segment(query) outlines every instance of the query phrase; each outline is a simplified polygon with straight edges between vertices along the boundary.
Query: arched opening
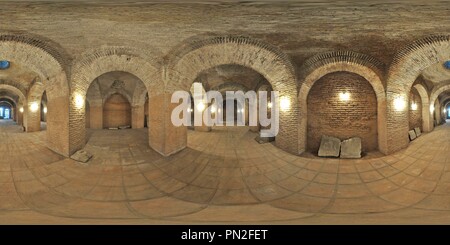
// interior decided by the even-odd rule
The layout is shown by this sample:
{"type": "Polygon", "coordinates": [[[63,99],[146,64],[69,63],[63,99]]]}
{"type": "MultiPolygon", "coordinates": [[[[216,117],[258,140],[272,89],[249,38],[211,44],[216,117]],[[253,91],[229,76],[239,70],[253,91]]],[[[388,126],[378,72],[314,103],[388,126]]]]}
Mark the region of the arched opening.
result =
{"type": "Polygon", "coordinates": [[[448,119],[450,119],[450,101],[448,98],[444,103],[444,107],[443,111],[444,113],[444,117],[446,121],[446,123],[448,123],[448,119]]]}
{"type": "Polygon", "coordinates": [[[348,72],[335,72],[324,75],[314,83],[309,92],[307,98],[307,150],[315,154],[319,148],[322,136],[332,136],[342,140],[354,137],[360,137],[362,141],[362,152],[372,152],[378,150],[378,135],[377,112],[377,97],[373,88],[369,82],[363,77],[357,74],[348,72]]]}
{"type": "Polygon", "coordinates": [[[85,115],[85,100],[89,100],[90,112],[90,124],[91,130],[103,128],[103,104],[110,95],[116,93],[120,86],[121,82],[117,82],[118,87],[111,88],[111,85],[117,80],[123,82],[125,91],[120,92],[131,102],[132,110],[132,125],[139,126],[136,128],[142,128],[144,124],[144,120],[145,94],[149,94],[148,144],[154,149],[163,154],[166,134],[164,132],[165,127],[163,114],[165,110],[151,110],[151,108],[156,108],[164,102],[165,94],[163,94],[164,86],[159,69],[161,64],[156,60],[154,56],[149,56],[150,51],[145,53],[138,51],[134,48],[130,48],[121,46],[123,47],[103,47],[99,49],[82,54],[74,63],[72,71],[73,83],[73,89],[71,95],[71,105],[69,114],[70,120],[77,120],[81,123],[70,125],[71,132],[77,132],[70,138],[71,154],[83,148],[86,144],[85,115]],[[102,79],[102,77],[110,75],[110,79],[102,79]],[[96,99],[92,99],[93,94],[96,99]],[[151,121],[154,117],[155,122],[151,121]]]}
{"type": "MultiPolygon", "coordinates": [[[[84,102],[85,122],[84,126],[86,130],[88,128],[86,142],[97,137],[105,137],[106,133],[100,129],[118,129],[122,130],[132,128],[136,129],[143,128],[145,121],[145,97],[146,91],[142,81],[131,73],[119,71],[111,71],[103,74],[94,79],[87,90],[85,104],[84,102]],[[136,97],[135,93],[141,94],[136,97]],[[143,126],[136,127],[138,124],[143,126]],[[139,99],[135,98],[143,97],[139,99]]],[[[111,137],[120,137],[124,132],[119,134],[112,133],[111,137]]]]}
{"type": "MultiPolygon", "coordinates": [[[[13,131],[16,132],[23,132],[23,120],[24,116],[23,105],[25,98],[20,90],[15,87],[11,85],[4,84],[0,84],[0,119],[1,120],[0,126],[8,126],[9,129],[14,128],[13,131]]],[[[5,127],[4,130],[8,131],[5,127]]]]}
{"type": "Polygon", "coordinates": [[[114,93],[107,98],[104,104],[103,111],[103,128],[131,128],[131,107],[130,103],[125,96],[119,93],[114,93]]]}
{"type": "MultiPolygon", "coordinates": [[[[244,37],[227,36],[225,37],[213,37],[201,40],[196,40],[185,43],[178,49],[173,51],[169,56],[166,91],[173,92],[181,90],[188,91],[193,83],[201,73],[207,70],[225,65],[235,66],[236,65],[248,68],[261,75],[270,83],[283,99],[285,107],[279,114],[279,123],[275,123],[279,131],[273,132],[276,136],[275,141],[275,145],[284,150],[293,154],[298,154],[300,150],[297,137],[293,136],[298,134],[298,108],[296,99],[297,91],[297,86],[294,69],[287,55],[276,47],[262,41],[244,37]]],[[[164,150],[171,153],[176,152],[186,147],[186,127],[169,126],[165,128],[167,134],[180,136],[178,139],[168,141],[164,150]]],[[[213,80],[208,78],[208,82],[213,80]]],[[[254,87],[248,89],[254,90],[254,87]]],[[[211,89],[215,86],[210,86],[211,89]]]]}
{"type": "MultiPolygon", "coordinates": [[[[241,101],[236,98],[227,97],[227,92],[235,93],[241,90],[244,94],[249,91],[257,92],[257,88],[262,84],[270,84],[261,74],[254,70],[244,66],[232,64],[228,64],[226,65],[221,65],[202,71],[193,82],[191,89],[191,94],[193,94],[194,84],[200,84],[203,89],[203,93],[210,91],[216,91],[220,93],[222,97],[222,101],[217,102],[214,106],[210,105],[205,105],[205,107],[211,106],[212,113],[214,118],[218,116],[218,121],[225,127],[235,127],[243,125],[248,129],[249,123],[249,117],[251,113],[249,110],[249,101],[247,98],[241,101]]],[[[199,108],[194,108],[194,98],[191,98],[192,115],[195,116],[195,111],[199,108]]],[[[202,131],[210,131],[204,127],[197,127],[197,130],[202,131]]],[[[258,104],[254,113],[258,115],[258,104]]],[[[220,129],[220,126],[212,128],[220,129]]]]}
{"type": "Polygon", "coordinates": [[[1,101],[0,99],[0,120],[11,120],[13,115],[12,110],[13,109],[12,105],[6,102],[7,101],[1,101]]]}

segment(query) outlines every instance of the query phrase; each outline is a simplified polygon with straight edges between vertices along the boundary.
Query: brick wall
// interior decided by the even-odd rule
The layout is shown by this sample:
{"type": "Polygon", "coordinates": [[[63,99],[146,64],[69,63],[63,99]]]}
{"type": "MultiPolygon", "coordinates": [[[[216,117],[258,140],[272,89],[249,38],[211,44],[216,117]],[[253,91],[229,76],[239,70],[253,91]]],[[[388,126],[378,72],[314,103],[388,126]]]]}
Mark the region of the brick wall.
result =
{"type": "Polygon", "coordinates": [[[377,134],[377,103],[376,96],[369,82],[362,77],[353,73],[341,72],[337,72],[326,75],[317,81],[310,90],[307,101],[308,116],[307,125],[307,150],[313,152],[317,152],[320,145],[321,135],[327,135],[337,137],[341,139],[345,139],[356,136],[361,137],[363,151],[372,151],[378,149],[377,134]],[[339,97],[339,92],[346,92],[350,93],[350,101],[341,101],[339,97]]]}
{"type": "Polygon", "coordinates": [[[410,94],[409,116],[409,129],[414,129],[415,127],[419,127],[423,132],[422,123],[422,104],[421,99],[419,94],[415,88],[412,88],[410,94]],[[411,106],[414,101],[417,105],[417,109],[413,110],[411,106]]]}
{"type": "Polygon", "coordinates": [[[105,103],[103,111],[103,126],[107,128],[110,127],[115,127],[127,125],[131,125],[131,106],[125,97],[120,94],[114,94],[109,97],[105,103]]]}

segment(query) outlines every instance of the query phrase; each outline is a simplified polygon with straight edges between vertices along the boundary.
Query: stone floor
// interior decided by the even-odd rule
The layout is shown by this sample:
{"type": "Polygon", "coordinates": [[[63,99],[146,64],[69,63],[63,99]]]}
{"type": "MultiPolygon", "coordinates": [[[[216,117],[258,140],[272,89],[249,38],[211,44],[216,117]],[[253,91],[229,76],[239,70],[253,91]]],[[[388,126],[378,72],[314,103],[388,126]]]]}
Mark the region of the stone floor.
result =
{"type": "Polygon", "coordinates": [[[407,149],[389,156],[369,158],[358,160],[322,159],[290,155],[269,144],[259,144],[253,139],[256,135],[243,127],[217,128],[208,133],[189,131],[188,148],[170,157],[164,158],[149,148],[146,143],[146,130],[88,130],[89,141],[86,149],[95,155],[86,165],[53,153],[42,144],[46,132],[24,133],[9,120],[0,122],[0,217],[0,224],[183,224],[226,223],[313,224],[362,224],[449,223],[450,216],[450,124],[437,127],[433,132],[425,134],[410,144],[407,149]]]}

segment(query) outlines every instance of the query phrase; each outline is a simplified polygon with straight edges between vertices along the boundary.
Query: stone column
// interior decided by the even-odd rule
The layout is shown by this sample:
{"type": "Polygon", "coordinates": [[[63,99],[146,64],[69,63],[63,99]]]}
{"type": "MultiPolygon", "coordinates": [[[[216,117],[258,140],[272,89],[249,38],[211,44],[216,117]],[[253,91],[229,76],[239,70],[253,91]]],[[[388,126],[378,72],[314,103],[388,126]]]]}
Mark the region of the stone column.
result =
{"type": "Polygon", "coordinates": [[[26,112],[24,109],[24,113],[25,111],[27,116],[26,127],[26,132],[31,132],[40,131],[41,113],[40,109],[41,109],[40,103],[33,101],[31,103],[30,101],[26,107],[26,112]]]}
{"type": "Polygon", "coordinates": [[[23,112],[20,112],[20,107],[18,107],[19,109],[16,114],[16,119],[17,117],[16,121],[18,125],[23,126],[23,112]]]}
{"type": "Polygon", "coordinates": [[[435,110],[434,111],[436,118],[436,124],[439,125],[441,124],[441,112],[439,100],[436,100],[434,106],[435,110]]]}
{"type": "Polygon", "coordinates": [[[145,113],[144,112],[144,106],[140,106],[138,105],[132,107],[132,128],[136,129],[143,128],[144,128],[145,113]]]}
{"type": "Polygon", "coordinates": [[[102,129],[103,127],[103,106],[101,101],[96,103],[95,102],[91,102],[89,109],[89,110],[90,116],[89,114],[90,120],[90,128],[93,129],[102,129]]]}
{"type": "Polygon", "coordinates": [[[149,123],[148,127],[149,133],[149,144],[151,148],[163,155],[166,156],[173,154],[183,149],[187,146],[187,126],[181,126],[177,127],[172,124],[171,119],[172,110],[178,105],[171,103],[171,93],[164,93],[166,94],[154,95],[149,95],[149,123]],[[152,108],[159,108],[157,109],[150,109],[152,108]]]}

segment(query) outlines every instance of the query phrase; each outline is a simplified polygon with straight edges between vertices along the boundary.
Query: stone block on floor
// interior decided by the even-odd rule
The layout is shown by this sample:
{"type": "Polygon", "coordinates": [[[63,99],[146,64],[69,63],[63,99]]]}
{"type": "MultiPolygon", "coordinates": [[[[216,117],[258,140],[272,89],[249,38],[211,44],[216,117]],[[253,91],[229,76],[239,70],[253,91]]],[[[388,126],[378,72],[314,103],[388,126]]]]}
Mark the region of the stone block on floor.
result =
{"type": "Polygon", "coordinates": [[[79,150],[70,157],[72,159],[76,161],[82,162],[85,163],[89,161],[92,157],[92,156],[93,155],[88,152],[83,150],[79,150]]]}
{"type": "Polygon", "coordinates": [[[275,141],[275,137],[262,137],[259,135],[255,137],[255,140],[260,144],[268,143],[274,141],[275,141]]]}
{"type": "Polygon", "coordinates": [[[333,137],[323,135],[325,136],[322,136],[320,147],[318,152],[318,156],[323,157],[339,157],[341,143],[340,139],[333,137]]]}
{"type": "Polygon", "coordinates": [[[357,137],[354,137],[347,140],[342,141],[341,146],[340,158],[361,158],[361,138],[357,137]]]}
{"type": "Polygon", "coordinates": [[[418,137],[421,135],[421,131],[419,127],[416,127],[414,130],[417,138],[418,137]]]}
{"type": "Polygon", "coordinates": [[[411,141],[415,139],[416,139],[417,135],[416,137],[416,134],[414,130],[410,130],[409,133],[409,137],[411,141]]]}

